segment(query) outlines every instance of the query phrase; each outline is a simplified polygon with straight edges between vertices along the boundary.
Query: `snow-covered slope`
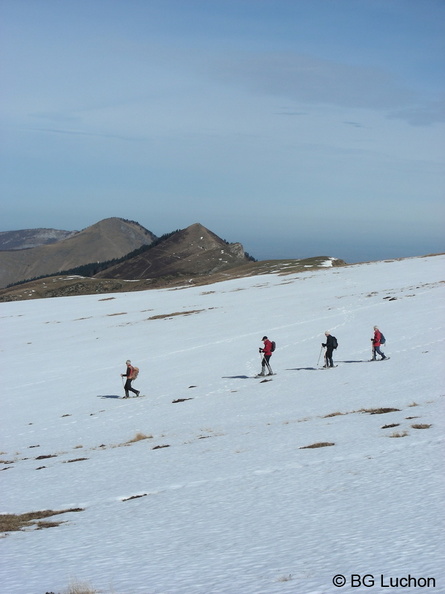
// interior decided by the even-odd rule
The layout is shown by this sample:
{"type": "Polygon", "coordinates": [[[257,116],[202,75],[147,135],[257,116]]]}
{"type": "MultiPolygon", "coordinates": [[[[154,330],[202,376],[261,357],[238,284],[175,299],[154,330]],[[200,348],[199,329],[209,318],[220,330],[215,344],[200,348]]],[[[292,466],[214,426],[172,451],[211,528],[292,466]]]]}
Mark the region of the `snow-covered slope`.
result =
{"type": "Polygon", "coordinates": [[[445,592],[445,560],[442,553],[444,400],[443,361],[445,327],[443,274],[445,257],[435,256],[328,269],[287,276],[272,275],[228,281],[210,286],[123,294],[74,297],[0,304],[2,383],[2,513],[83,508],[54,518],[65,522],[56,527],[10,533],[1,540],[0,590],[5,594],[41,594],[62,592],[72,580],[86,581],[99,590],[119,594],[300,594],[363,591],[386,592],[395,579],[404,592],[418,592],[422,579],[435,580],[434,592],[445,592]],[[259,345],[265,333],[278,344],[271,362],[276,375],[267,383],[253,377],[260,369],[259,345]],[[139,399],[118,399],[123,393],[121,378],[127,357],[142,370],[135,386],[147,396],[139,399]],[[319,355],[325,329],[339,339],[335,370],[319,370],[319,355]],[[373,325],[378,325],[386,336],[389,361],[368,363],[373,325]],[[335,588],[333,578],[343,574],[347,586],[335,588]],[[385,414],[370,414],[380,408],[399,409],[385,414]],[[368,587],[358,588],[359,576],[366,576],[368,587]],[[335,445],[304,449],[318,442],[335,445]]]}

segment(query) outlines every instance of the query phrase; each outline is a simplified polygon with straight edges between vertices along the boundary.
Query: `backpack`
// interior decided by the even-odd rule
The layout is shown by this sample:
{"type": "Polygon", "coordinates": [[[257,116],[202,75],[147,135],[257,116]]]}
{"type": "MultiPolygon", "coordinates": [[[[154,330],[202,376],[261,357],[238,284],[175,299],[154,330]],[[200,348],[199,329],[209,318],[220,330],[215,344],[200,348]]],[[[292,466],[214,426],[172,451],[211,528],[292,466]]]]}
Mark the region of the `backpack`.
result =
{"type": "Polygon", "coordinates": [[[338,342],[335,336],[332,336],[333,344],[333,348],[334,350],[337,349],[338,345],[338,342]]]}
{"type": "Polygon", "coordinates": [[[139,368],[134,366],[133,365],[131,374],[130,379],[133,380],[137,379],[137,378],[139,374],[139,368]]]}
{"type": "Polygon", "coordinates": [[[384,344],[386,343],[386,339],[382,333],[380,333],[380,344],[384,344]]]}
{"type": "Polygon", "coordinates": [[[275,341],[271,341],[271,352],[274,352],[276,348],[276,344],[275,341]]]}

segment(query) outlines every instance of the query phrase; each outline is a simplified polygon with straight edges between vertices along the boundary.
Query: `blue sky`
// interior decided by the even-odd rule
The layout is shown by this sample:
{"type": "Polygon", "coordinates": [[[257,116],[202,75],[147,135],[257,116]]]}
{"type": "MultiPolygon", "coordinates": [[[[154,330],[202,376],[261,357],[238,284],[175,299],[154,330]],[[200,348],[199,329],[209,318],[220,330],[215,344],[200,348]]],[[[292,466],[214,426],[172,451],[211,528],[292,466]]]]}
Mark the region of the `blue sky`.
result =
{"type": "Polygon", "coordinates": [[[79,230],[111,215],[135,220],[158,235],[199,222],[228,241],[241,241],[248,252],[259,259],[330,255],[352,262],[444,251],[443,235],[445,174],[445,2],[437,0],[168,0],[0,0],[1,97],[0,102],[1,166],[1,231],[40,227],[79,230]]]}

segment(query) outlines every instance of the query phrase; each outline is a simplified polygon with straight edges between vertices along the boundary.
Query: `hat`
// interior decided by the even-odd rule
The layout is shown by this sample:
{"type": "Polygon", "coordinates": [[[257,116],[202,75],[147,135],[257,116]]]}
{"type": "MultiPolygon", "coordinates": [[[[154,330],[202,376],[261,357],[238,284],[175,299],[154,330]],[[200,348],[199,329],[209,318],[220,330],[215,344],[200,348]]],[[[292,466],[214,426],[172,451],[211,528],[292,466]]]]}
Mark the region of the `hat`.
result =
{"type": "Polygon", "coordinates": [[[263,341],[267,339],[267,336],[263,336],[262,341],[263,339],[263,341]]]}
{"type": "Polygon", "coordinates": [[[132,361],[128,360],[127,359],[126,364],[131,364],[131,362],[132,361]]]}

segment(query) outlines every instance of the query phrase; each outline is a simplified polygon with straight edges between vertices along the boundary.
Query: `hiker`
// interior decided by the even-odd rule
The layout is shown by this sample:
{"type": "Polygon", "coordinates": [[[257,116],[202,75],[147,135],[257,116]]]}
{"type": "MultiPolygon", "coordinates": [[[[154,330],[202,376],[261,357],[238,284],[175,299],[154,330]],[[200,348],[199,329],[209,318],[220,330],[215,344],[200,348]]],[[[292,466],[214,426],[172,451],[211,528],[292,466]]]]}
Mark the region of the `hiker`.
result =
{"type": "Polygon", "coordinates": [[[265,376],[266,366],[268,370],[268,375],[273,375],[271,367],[269,363],[270,358],[272,355],[272,350],[273,348],[272,343],[267,336],[263,336],[262,340],[264,345],[264,348],[259,347],[259,353],[263,353],[262,362],[261,361],[262,368],[260,376],[265,376]]]}
{"type": "Polygon", "coordinates": [[[139,396],[140,392],[134,389],[131,384],[134,378],[134,368],[131,364],[131,360],[126,360],[127,369],[125,374],[121,374],[121,377],[126,377],[127,379],[124,387],[125,393],[124,399],[125,398],[129,398],[129,391],[133,392],[137,396],[139,396]]]}
{"type": "Polygon", "coordinates": [[[378,360],[376,358],[377,354],[381,356],[381,361],[387,358],[380,348],[383,343],[383,336],[378,327],[379,326],[374,326],[374,335],[371,339],[372,343],[372,361],[378,360]]]}
{"type": "Polygon", "coordinates": [[[322,343],[322,347],[326,347],[325,358],[325,364],[323,368],[334,367],[332,356],[333,350],[337,348],[337,339],[331,335],[329,331],[326,331],[325,334],[326,338],[326,342],[322,343]]]}

